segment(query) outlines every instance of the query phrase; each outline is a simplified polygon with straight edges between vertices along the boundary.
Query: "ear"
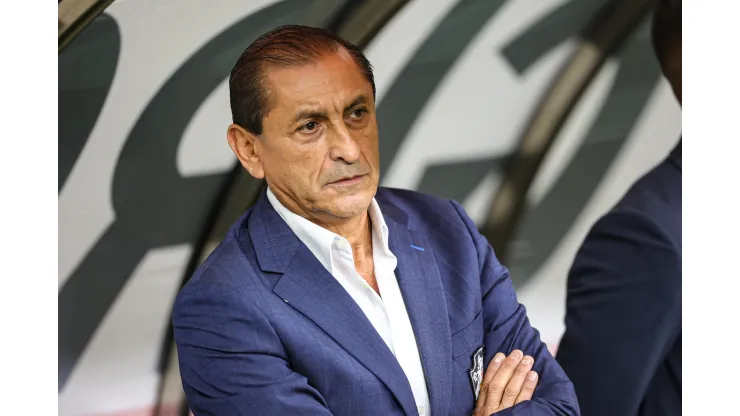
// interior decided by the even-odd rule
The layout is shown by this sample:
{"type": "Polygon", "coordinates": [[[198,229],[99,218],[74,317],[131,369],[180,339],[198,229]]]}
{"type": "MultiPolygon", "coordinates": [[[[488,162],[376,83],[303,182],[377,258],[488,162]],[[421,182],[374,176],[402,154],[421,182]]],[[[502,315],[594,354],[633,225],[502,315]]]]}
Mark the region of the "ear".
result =
{"type": "Polygon", "coordinates": [[[259,138],[239,125],[232,124],[228,127],[227,134],[227,138],[229,145],[243,167],[255,178],[260,179],[264,178],[264,172],[261,159],[260,160],[258,149],[258,143],[256,143],[259,138]]]}

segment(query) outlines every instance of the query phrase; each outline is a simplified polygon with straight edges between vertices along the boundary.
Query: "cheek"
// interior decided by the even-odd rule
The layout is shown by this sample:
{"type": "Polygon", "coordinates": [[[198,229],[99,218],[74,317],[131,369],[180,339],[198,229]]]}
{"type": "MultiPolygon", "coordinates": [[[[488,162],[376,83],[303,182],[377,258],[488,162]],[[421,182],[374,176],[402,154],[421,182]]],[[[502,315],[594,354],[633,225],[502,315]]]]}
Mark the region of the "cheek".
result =
{"type": "Polygon", "coordinates": [[[279,149],[275,149],[276,153],[272,155],[275,163],[271,170],[273,175],[278,175],[282,181],[292,188],[300,188],[312,187],[321,171],[323,159],[320,155],[319,149],[313,148],[303,148],[299,145],[292,145],[279,149]]]}
{"type": "Polygon", "coordinates": [[[360,141],[361,145],[360,146],[365,157],[368,161],[373,167],[377,167],[379,160],[379,145],[377,131],[376,129],[372,129],[365,133],[360,141]]]}

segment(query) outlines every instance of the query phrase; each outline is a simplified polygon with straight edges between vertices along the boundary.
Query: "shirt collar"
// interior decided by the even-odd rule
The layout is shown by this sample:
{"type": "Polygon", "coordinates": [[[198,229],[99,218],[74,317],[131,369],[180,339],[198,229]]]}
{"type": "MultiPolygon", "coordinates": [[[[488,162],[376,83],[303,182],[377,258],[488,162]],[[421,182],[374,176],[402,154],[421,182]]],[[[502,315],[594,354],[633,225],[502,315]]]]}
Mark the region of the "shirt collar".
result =
{"type": "Polygon", "coordinates": [[[387,225],[385,221],[379,205],[374,197],[368,210],[374,237],[379,236],[381,240],[383,250],[387,253],[391,253],[389,247],[389,234],[387,225]]]}
{"type": "MultiPolygon", "coordinates": [[[[266,192],[268,200],[281,218],[285,221],[288,226],[307,247],[328,271],[333,272],[332,265],[332,250],[335,239],[344,239],[344,238],[294,213],[285,207],[268,187],[266,192]]],[[[388,228],[376,199],[374,197],[368,210],[373,231],[373,242],[379,236],[383,251],[391,254],[389,247],[389,237],[388,228]]]]}

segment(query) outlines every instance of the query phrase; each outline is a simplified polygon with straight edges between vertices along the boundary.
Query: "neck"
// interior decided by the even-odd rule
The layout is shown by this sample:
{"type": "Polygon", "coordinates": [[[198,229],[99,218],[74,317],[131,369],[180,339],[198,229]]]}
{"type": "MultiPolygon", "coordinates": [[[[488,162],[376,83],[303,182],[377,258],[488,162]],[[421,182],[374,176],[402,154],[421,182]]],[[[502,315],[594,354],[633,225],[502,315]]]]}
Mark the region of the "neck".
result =
{"type": "Polygon", "coordinates": [[[318,225],[332,232],[345,238],[354,249],[360,248],[371,247],[372,241],[371,224],[368,212],[366,210],[361,216],[344,219],[340,222],[330,223],[331,224],[317,222],[318,225]]]}
{"type": "MultiPolygon", "coordinates": [[[[372,269],[373,248],[372,245],[372,226],[367,209],[363,214],[357,217],[342,219],[342,221],[329,224],[313,221],[318,225],[332,232],[345,238],[349,243],[352,249],[356,268],[359,270],[366,270],[365,266],[369,263],[372,269]]],[[[378,292],[373,279],[367,282],[378,292]]]]}

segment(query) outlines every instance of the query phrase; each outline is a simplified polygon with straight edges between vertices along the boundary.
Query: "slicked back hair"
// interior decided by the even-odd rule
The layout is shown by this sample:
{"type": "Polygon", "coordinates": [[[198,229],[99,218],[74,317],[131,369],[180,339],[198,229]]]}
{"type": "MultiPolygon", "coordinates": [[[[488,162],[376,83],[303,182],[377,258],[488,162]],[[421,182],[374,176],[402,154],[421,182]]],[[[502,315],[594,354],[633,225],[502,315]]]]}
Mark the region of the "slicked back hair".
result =
{"type": "Polygon", "coordinates": [[[244,51],[232,69],[229,80],[230,102],[233,122],[255,135],[263,134],[263,119],[268,113],[272,105],[266,71],[270,68],[283,68],[313,64],[325,56],[339,52],[343,48],[348,52],[371,86],[375,97],[375,87],[372,66],[359,48],[324,29],[297,25],[288,25],[279,27],[259,37],[244,51]]]}

